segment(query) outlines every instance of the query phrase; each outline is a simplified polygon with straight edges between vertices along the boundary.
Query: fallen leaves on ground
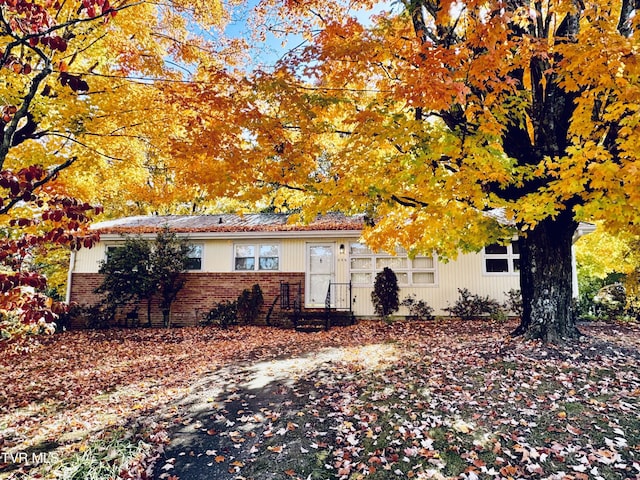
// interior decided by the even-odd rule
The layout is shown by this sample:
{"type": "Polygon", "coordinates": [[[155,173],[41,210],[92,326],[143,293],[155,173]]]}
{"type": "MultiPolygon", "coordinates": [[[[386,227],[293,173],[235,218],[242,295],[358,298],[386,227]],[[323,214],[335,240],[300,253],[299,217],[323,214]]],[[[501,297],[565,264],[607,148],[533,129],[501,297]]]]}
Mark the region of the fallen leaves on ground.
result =
{"type": "MultiPolygon", "coordinates": [[[[20,451],[49,441],[57,444],[62,456],[79,449],[94,436],[114,427],[127,428],[145,419],[183,421],[204,438],[228,449],[216,451],[204,442],[183,454],[206,458],[211,467],[224,467],[227,478],[375,479],[398,478],[497,478],[593,479],[634,478],[640,475],[639,364],[640,331],[634,326],[598,325],[582,328],[587,338],[567,348],[507,339],[513,325],[476,322],[399,322],[395,324],[370,322],[313,334],[254,327],[225,330],[198,327],[175,330],[122,330],[102,332],[71,332],[40,340],[27,354],[6,348],[0,355],[5,374],[0,381],[1,443],[2,451],[20,451]],[[194,421],[180,400],[209,375],[227,376],[216,391],[203,391],[204,418],[194,421]],[[257,401],[268,388],[270,397],[257,401]]],[[[179,462],[172,458],[164,478],[180,478],[179,462]]]]}

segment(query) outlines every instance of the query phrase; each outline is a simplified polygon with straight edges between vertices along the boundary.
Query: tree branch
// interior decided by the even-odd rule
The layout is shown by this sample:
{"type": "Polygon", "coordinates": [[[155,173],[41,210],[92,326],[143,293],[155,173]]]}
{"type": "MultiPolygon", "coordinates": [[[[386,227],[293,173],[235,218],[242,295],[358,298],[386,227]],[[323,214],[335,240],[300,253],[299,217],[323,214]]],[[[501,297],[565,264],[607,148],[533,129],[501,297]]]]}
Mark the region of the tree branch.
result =
{"type": "MultiPolygon", "coordinates": [[[[72,157],[64,162],[48,170],[47,174],[40,181],[34,182],[31,191],[34,191],[39,188],[46,184],[50,181],[57,177],[60,171],[64,170],[70,166],[76,161],[77,157],[72,157]]],[[[6,203],[1,206],[0,210],[0,215],[5,214],[19,202],[23,201],[23,199],[19,197],[17,198],[13,198],[6,203]]]]}
{"type": "Polygon", "coordinates": [[[42,71],[35,75],[31,81],[29,90],[25,96],[21,105],[14,115],[10,122],[4,127],[3,132],[2,144],[0,146],[0,170],[3,168],[6,158],[11,147],[15,146],[13,142],[18,128],[18,124],[22,118],[27,117],[29,109],[40,85],[53,71],[48,61],[42,71]]]}
{"type": "Polygon", "coordinates": [[[126,159],[111,156],[107,154],[97,150],[94,148],[84,143],[79,140],[68,135],[63,134],[59,132],[49,132],[48,135],[61,137],[79,145],[97,154],[98,155],[113,161],[124,162],[126,159]]]}

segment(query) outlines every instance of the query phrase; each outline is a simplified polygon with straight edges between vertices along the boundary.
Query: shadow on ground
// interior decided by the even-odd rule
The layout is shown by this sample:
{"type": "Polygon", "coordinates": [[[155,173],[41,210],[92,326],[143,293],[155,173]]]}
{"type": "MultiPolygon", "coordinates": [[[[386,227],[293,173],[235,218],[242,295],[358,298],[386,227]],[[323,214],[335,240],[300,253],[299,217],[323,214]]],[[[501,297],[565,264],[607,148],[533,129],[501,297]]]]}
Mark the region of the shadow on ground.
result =
{"type": "Polygon", "coordinates": [[[174,407],[174,427],[169,430],[170,442],[156,465],[154,479],[169,479],[172,475],[182,480],[216,479],[220,480],[244,478],[261,479],[291,478],[298,464],[295,453],[306,454],[303,444],[311,441],[317,450],[317,465],[308,466],[308,455],[304,460],[308,468],[324,470],[324,458],[323,445],[328,442],[332,432],[323,432],[309,426],[310,417],[315,427],[323,422],[323,418],[314,418],[314,412],[309,412],[305,407],[317,400],[319,393],[314,386],[315,382],[331,374],[332,365],[345,360],[377,363],[382,353],[387,361],[393,354],[393,345],[374,345],[359,348],[355,355],[353,350],[334,348],[325,349],[299,357],[226,367],[205,376],[192,388],[191,394],[174,407]]]}

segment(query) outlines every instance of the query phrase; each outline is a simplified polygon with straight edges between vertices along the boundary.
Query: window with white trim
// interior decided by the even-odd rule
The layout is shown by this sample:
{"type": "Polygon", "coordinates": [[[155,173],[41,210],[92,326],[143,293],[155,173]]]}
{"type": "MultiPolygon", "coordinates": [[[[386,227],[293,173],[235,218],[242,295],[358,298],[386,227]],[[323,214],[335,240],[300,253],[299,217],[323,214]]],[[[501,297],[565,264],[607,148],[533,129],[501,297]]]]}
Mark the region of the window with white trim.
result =
{"type": "Polygon", "coordinates": [[[189,248],[187,263],[187,270],[202,270],[202,269],[203,244],[190,244],[189,248]]]}
{"type": "Polygon", "coordinates": [[[234,247],[234,269],[237,271],[275,271],[279,270],[279,260],[280,256],[279,249],[279,245],[266,243],[264,244],[236,244],[234,247]]]}
{"type": "MultiPolygon", "coordinates": [[[[186,270],[202,270],[202,266],[203,244],[189,244],[189,251],[187,254],[186,270]]],[[[105,261],[109,261],[113,256],[114,253],[118,251],[123,251],[126,247],[122,245],[108,245],[106,248],[106,256],[105,261]]]]}
{"type": "Polygon", "coordinates": [[[519,274],[519,266],[520,258],[518,241],[515,241],[507,245],[493,244],[486,246],[483,250],[483,267],[484,273],[489,275],[510,274],[519,274]]]}
{"type": "Polygon", "coordinates": [[[399,286],[431,286],[436,285],[437,271],[437,264],[433,256],[417,256],[411,260],[404,249],[398,249],[395,256],[387,253],[375,253],[363,244],[357,243],[350,243],[350,276],[352,284],[372,286],[375,280],[375,275],[386,267],[391,268],[397,276],[399,286]]]}

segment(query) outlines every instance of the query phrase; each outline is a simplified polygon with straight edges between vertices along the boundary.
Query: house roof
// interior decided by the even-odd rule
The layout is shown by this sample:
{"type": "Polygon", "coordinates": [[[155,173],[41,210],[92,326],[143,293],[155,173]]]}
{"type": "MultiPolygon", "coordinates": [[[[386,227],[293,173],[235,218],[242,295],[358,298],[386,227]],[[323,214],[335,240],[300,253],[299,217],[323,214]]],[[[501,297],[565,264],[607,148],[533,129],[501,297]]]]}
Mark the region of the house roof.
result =
{"type": "MultiPolygon", "coordinates": [[[[364,228],[365,215],[348,216],[338,213],[330,213],[318,217],[313,221],[306,224],[293,222],[291,214],[263,213],[242,215],[232,214],[202,215],[155,215],[126,217],[94,224],[91,228],[103,235],[142,234],[154,234],[168,227],[170,231],[187,234],[193,234],[207,238],[211,236],[217,237],[222,236],[239,237],[247,235],[253,236],[267,233],[274,234],[278,236],[285,235],[289,232],[307,232],[311,235],[322,235],[325,231],[330,236],[339,235],[340,232],[359,232],[364,228]]],[[[574,236],[573,241],[595,230],[595,225],[581,222],[574,236]]],[[[492,215],[500,222],[500,215],[492,215]]]]}
{"type": "Polygon", "coordinates": [[[287,214],[265,213],[267,214],[250,214],[242,215],[230,214],[208,215],[159,215],[126,217],[94,224],[91,228],[102,234],[135,234],[156,233],[165,228],[177,233],[230,233],[253,232],[293,232],[316,231],[360,231],[364,224],[364,216],[346,216],[342,214],[333,213],[320,216],[308,224],[290,222],[291,215],[287,214]]]}

